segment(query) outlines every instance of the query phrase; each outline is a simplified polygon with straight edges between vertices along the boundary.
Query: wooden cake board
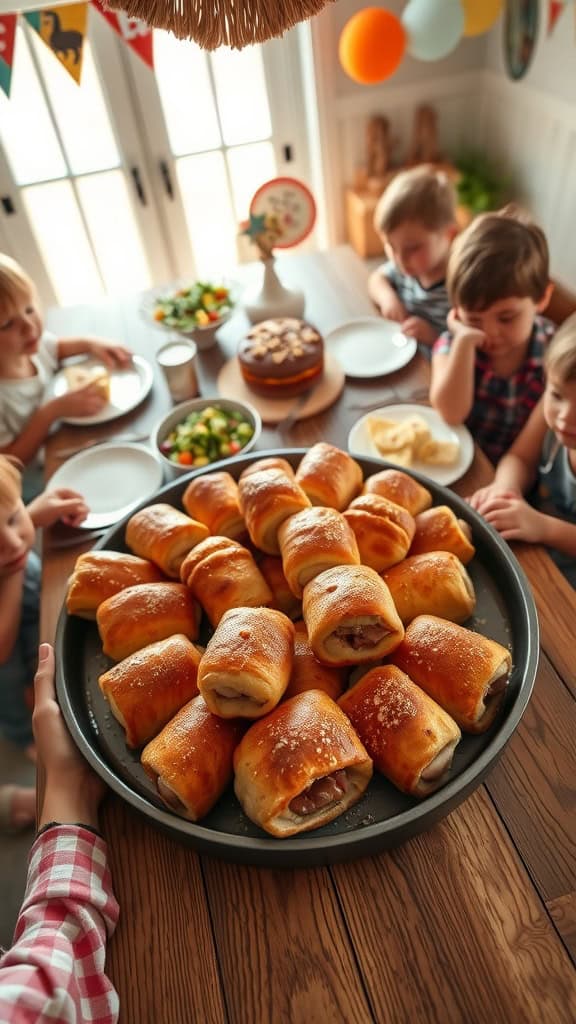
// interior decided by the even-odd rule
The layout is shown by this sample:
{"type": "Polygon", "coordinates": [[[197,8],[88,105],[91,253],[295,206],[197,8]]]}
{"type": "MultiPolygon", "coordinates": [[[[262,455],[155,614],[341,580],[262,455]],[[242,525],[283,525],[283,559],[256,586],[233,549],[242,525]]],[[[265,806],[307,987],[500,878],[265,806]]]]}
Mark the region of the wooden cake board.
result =
{"type": "MultiPolygon", "coordinates": [[[[284,398],[277,398],[258,395],[248,387],[242,376],[237,358],[233,357],[224,364],[219,373],[217,380],[218,393],[222,398],[235,399],[249,403],[257,409],[264,423],[275,424],[284,419],[291,411],[298,397],[284,398]]],[[[339,363],[332,355],[325,353],[324,372],[322,379],[317,383],[307,400],[298,411],[295,418],[299,420],[316,414],[324,410],[336,401],[343,389],[345,381],[345,374],[339,363]]]]}

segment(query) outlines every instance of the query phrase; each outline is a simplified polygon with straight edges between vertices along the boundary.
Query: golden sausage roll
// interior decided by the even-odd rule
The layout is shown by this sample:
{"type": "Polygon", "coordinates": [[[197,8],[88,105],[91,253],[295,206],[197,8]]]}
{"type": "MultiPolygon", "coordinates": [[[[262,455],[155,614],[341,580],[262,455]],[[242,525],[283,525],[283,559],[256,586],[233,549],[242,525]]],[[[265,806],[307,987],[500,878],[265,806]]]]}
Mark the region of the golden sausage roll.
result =
{"type": "Polygon", "coordinates": [[[236,794],[248,818],[272,835],[281,838],[320,827],[342,814],[361,798],[372,776],[372,762],[346,716],[326,694],[313,690],[298,695],[280,705],[268,716],[252,725],[236,749],[234,757],[236,794]]]}
{"type": "Polygon", "coordinates": [[[120,661],[136,651],[150,644],[176,634],[182,634],[192,641],[197,640],[201,612],[189,589],[180,583],[160,582],[130,587],[109,598],[100,605],[97,612],[97,624],[104,653],[113,660],[120,661]]]}
{"type": "Polygon", "coordinates": [[[204,524],[192,519],[169,504],[159,503],[147,507],[135,513],[127,522],[125,538],[127,546],[136,554],[149,559],[161,568],[167,576],[178,579],[180,566],[186,554],[198,543],[209,535],[209,530],[204,524]]]}
{"type": "Polygon", "coordinates": [[[192,480],[187,487],[182,497],[182,504],[187,514],[192,518],[205,524],[212,535],[224,536],[237,540],[243,537],[247,532],[243,517],[240,511],[238,487],[237,483],[228,472],[213,472],[192,480]]]}
{"type": "Polygon", "coordinates": [[[124,589],[133,585],[164,581],[166,576],[152,562],[134,555],[115,551],[99,550],[86,552],[78,557],[69,581],[66,599],[66,607],[69,614],[88,619],[95,619],[97,609],[103,601],[124,589]]]}
{"type": "Polygon", "coordinates": [[[273,594],[273,601],[271,606],[282,612],[293,620],[301,617],[302,608],[301,601],[293,593],[289,586],[283,571],[281,558],[267,555],[257,564],[273,594]]]}
{"type": "Polygon", "coordinates": [[[232,608],[243,606],[258,607],[273,604],[273,595],[249,550],[234,540],[224,537],[208,537],[193,548],[184,559],[180,569],[181,581],[186,584],[205,610],[212,625],[217,626],[225,612],[232,608]]]}
{"type": "Polygon", "coordinates": [[[410,549],[410,555],[420,554],[431,551],[443,550],[453,552],[465,565],[473,558],[475,551],[471,538],[471,530],[469,524],[465,521],[456,517],[455,513],[447,506],[436,506],[417,515],[415,520],[416,528],[410,549]]]}
{"type": "Polygon", "coordinates": [[[362,493],[373,493],[385,498],[404,508],[413,516],[429,508],[432,504],[432,494],[410,475],[400,470],[392,469],[386,469],[366,478],[362,493]]]}
{"type": "Polygon", "coordinates": [[[211,712],[225,718],[240,717],[259,718],[267,714],[278,704],[288,684],[292,668],[294,641],[294,624],[284,615],[275,609],[242,607],[230,610],[222,617],[204,653],[198,677],[198,688],[211,712]]]}
{"type": "Polygon", "coordinates": [[[101,675],[98,680],[101,691],[109,703],[114,715],[126,731],[126,741],[129,747],[139,747],[155,736],[182,706],[198,693],[197,678],[201,653],[184,635],[175,635],[150,645],[134,653],[101,675]]]}
{"type": "Polygon", "coordinates": [[[474,587],[468,572],[457,556],[448,551],[437,551],[428,553],[410,556],[381,574],[388,586],[400,617],[405,625],[420,614],[432,614],[460,624],[472,615],[476,602],[474,587]]]}
{"type": "Polygon", "coordinates": [[[378,770],[402,791],[417,797],[424,797],[447,782],[455,749],[462,735],[455,721],[403,672],[393,665],[384,665],[372,669],[337,702],[348,717],[378,770]]]}
{"type": "Polygon", "coordinates": [[[278,528],[285,519],[311,505],[306,495],[292,476],[280,470],[269,468],[240,477],[239,483],[240,505],[252,543],[267,554],[278,555],[280,551],[278,539],[278,528]]]}
{"type": "Polygon", "coordinates": [[[309,449],[302,459],[296,472],[296,479],[307,495],[313,505],[326,506],[342,511],[361,490],[363,479],[361,467],[348,453],[326,442],[319,442],[309,449]]]}
{"type": "Polygon", "coordinates": [[[511,654],[505,647],[481,634],[432,615],[420,615],[407,628],[404,640],[390,658],[450,714],[465,732],[483,733],[492,723],[502,702],[508,683],[512,665],[511,654]]]}
{"type": "Polygon", "coordinates": [[[294,478],[294,470],[291,464],[284,458],[280,456],[266,456],[251,463],[244,469],[240,475],[239,480],[244,479],[253,473],[265,470],[273,469],[283,473],[294,478]]]}
{"type": "Polygon", "coordinates": [[[299,693],[311,690],[319,690],[327,694],[335,702],[345,689],[348,672],[346,667],[323,665],[315,656],[310,645],[305,623],[301,620],[295,623],[294,657],[292,671],[287,689],[285,693],[285,700],[299,693]]]}
{"type": "Polygon", "coordinates": [[[323,663],[342,666],[378,661],[394,649],[404,637],[404,629],[387,586],[376,572],[366,565],[354,566],[341,566],[325,571],[305,586],[303,600],[303,615],[312,649],[317,658],[323,663]]]}
{"type": "Polygon", "coordinates": [[[317,575],[329,568],[342,564],[355,565],[360,564],[360,555],[354,532],[342,514],[333,508],[314,506],[291,516],[280,525],[278,534],[284,574],[292,591],[296,597],[302,598],[304,586],[317,575]]]}
{"type": "Polygon", "coordinates": [[[415,519],[402,507],[387,499],[375,494],[366,494],[355,499],[345,511],[344,516],[355,534],[362,563],[380,572],[400,561],[407,555],[415,530],[415,519]]]}
{"type": "Polygon", "coordinates": [[[147,744],[142,752],[141,763],[154,784],[160,797],[170,810],[191,821],[198,821],[209,812],[233,779],[233,753],[245,729],[245,722],[219,718],[210,712],[201,696],[197,696],[180,709],[156,737],[147,744]]]}

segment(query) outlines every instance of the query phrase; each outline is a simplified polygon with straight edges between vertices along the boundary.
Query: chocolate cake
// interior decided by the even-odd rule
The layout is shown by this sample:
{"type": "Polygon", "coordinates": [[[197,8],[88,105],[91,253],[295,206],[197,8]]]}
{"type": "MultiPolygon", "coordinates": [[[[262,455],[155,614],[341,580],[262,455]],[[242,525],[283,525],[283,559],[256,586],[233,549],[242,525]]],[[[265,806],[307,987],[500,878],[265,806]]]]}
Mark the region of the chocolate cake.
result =
{"type": "Polygon", "coordinates": [[[268,319],[255,325],[239,344],[238,359],[242,375],[247,385],[256,393],[270,397],[276,396],[284,398],[296,395],[310,387],[322,376],[324,365],[324,347],[322,337],[315,328],[303,320],[292,318],[268,319]]]}

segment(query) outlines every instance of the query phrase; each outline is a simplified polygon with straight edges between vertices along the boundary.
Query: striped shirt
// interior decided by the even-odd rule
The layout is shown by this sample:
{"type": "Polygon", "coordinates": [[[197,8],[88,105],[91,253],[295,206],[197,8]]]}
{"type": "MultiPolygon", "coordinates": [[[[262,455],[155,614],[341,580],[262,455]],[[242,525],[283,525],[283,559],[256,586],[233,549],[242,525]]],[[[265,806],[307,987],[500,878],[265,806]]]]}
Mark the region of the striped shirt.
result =
{"type": "Polygon", "coordinates": [[[387,280],[398,296],[409,316],[416,316],[430,323],[437,330],[438,336],[446,329],[447,316],[451,307],[444,279],[425,289],[416,278],[402,273],[392,261],[388,261],[379,267],[379,271],[387,280]]]}
{"type": "MultiPolygon", "coordinates": [[[[489,356],[481,350],[476,349],[475,362],[474,402],[466,423],[475,441],[494,463],[498,462],[516,438],[542,395],[544,388],[543,359],[546,346],[557,329],[551,321],[536,315],[524,362],[515,373],[506,378],[497,376],[492,369],[489,356]]],[[[433,345],[432,356],[446,354],[451,350],[452,338],[450,332],[445,332],[433,345]]]]}

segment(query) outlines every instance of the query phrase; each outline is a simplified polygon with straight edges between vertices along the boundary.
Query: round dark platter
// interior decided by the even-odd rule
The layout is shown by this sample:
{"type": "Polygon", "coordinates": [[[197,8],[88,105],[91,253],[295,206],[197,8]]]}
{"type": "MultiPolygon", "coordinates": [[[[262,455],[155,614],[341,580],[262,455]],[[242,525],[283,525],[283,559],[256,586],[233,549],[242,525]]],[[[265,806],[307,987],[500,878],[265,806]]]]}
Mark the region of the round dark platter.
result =
{"type": "MultiPolygon", "coordinates": [[[[375,774],[362,800],[348,812],[320,829],[281,840],[270,837],[246,818],[231,787],[206,818],[196,825],[165,809],[139,762],[139,753],[126,747],[123,730],[112,715],[98,687],[98,676],[112,664],[102,652],[96,624],[61,612],[56,636],[57,694],[66,722],[80,750],[109,787],[158,827],[201,852],[242,863],[271,866],[305,866],[334,863],[372,854],[400,843],[437,822],[465,799],[481,782],[500,755],[519,722],[530,698],[537,667],[539,645],[537,613],[527,580],[507,545],[460,497],[418,473],[411,474],[432,492],[435,504],[446,504],[471,525],[477,554],[468,567],[478,596],[475,614],[466,625],[512,649],[513,669],[504,704],[493,726],[482,736],[464,735],[457,749],[450,782],[422,802],[398,792],[384,777],[375,774]]],[[[282,455],[296,466],[306,449],[293,449],[251,453],[217,464],[237,477],[248,463],[268,455],[282,455]]],[[[154,498],[142,504],[165,501],[181,508],[181,496],[190,479],[208,471],[202,468],[164,486],[154,498]]],[[[108,532],[94,547],[125,551],[124,520],[108,532]]],[[[357,458],[366,476],[386,467],[380,459],[357,458]]]]}

